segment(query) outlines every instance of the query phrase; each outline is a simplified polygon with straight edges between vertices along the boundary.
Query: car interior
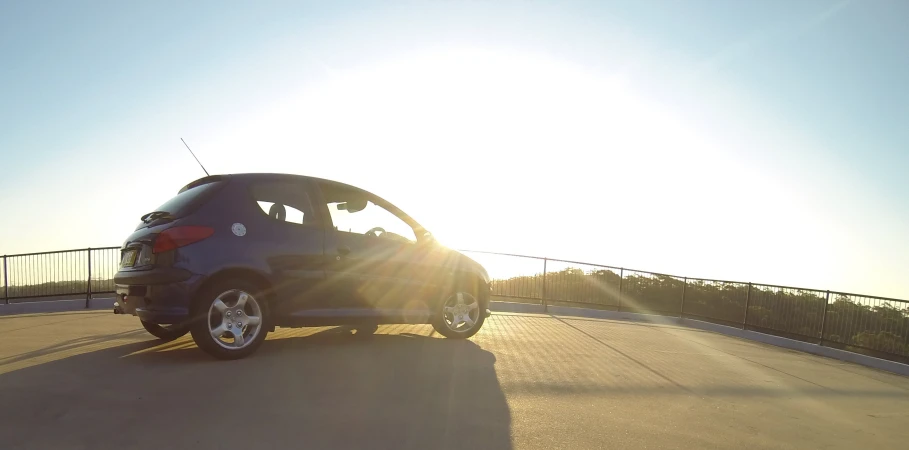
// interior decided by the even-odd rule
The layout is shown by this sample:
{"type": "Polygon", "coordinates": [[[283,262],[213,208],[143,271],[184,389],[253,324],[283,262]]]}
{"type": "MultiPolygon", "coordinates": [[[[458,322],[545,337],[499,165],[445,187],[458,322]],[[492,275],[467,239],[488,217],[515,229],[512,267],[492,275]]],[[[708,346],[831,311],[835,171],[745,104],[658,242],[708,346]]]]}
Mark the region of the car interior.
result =
{"type": "Polygon", "coordinates": [[[416,236],[413,228],[402,219],[375,202],[364,192],[342,186],[325,183],[320,185],[324,201],[327,205],[335,230],[343,232],[362,234],[370,237],[402,243],[416,243],[416,236]]]}

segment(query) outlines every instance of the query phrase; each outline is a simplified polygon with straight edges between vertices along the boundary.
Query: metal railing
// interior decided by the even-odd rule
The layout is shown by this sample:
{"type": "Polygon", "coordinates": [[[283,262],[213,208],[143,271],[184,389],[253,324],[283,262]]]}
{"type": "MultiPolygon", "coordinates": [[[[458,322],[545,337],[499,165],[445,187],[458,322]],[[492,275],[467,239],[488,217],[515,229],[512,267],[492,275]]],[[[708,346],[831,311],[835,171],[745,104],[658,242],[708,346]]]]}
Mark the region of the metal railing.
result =
{"type": "Polygon", "coordinates": [[[87,306],[92,294],[114,293],[113,276],[116,272],[119,264],[119,247],[105,247],[11,255],[3,255],[2,260],[2,292],[4,303],[9,304],[12,299],[26,301],[37,298],[85,296],[87,306]]]}
{"type": "MultiPolygon", "coordinates": [[[[618,267],[542,257],[475,251],[464,251],[484,265],[492,276],[493,295],[504,299],[548,305],[578,306],[697,319],[819,344],[902,362],[909,363],[909,301],[889,298],[820,290],[731,281],[683,277],[618,267]]],[[[119,266],[119,246],[3,256],[0,294],[5,302],[64,296],[85,296],[87,306],[92,294],[114,293],[113,277],[119,266]]]]}
{"type": "Polygon", "coordinates": [[[492,278],[492,295],[501,299],[541,304],[545,309],[550,305],[575,306],[696,319],[823,345],[909,364],[909,301],[897,299],[831,291],[742,282],[684,277],[611,266],[540,257],[476,251],[463,251],[487,268],[492,278]]]}

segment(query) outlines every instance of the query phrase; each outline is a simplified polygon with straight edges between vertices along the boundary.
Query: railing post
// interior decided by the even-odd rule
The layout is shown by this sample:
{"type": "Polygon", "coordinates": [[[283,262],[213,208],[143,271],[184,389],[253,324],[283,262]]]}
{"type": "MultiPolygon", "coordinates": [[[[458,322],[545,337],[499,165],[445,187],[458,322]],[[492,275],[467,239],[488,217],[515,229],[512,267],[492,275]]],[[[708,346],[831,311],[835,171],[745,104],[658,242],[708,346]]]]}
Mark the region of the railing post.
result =
{"type": "Polygon", "coordinates": [[[548,260],[545,256],[544,258],[543,277],[542,286],[541,305],[542,303],[544,313],[548,312],[547,295],[547,285],[546,281],[547,277],[547,264],[548,260]]]}
{"type": "Polygon", "coordinates": [[[621,312],[622,308],[622,298],[623,286],[624,272],[624,268],[620,268],[620,282],[619,286],[618,305],[618,311],[621,312]]]}
{"type": "Polygon", "coordinates": [[[752,288],[752,283],[748,283],[748,291],[747,289],[745,308],[743,321],[742,328],[743,330],[747,329],[747,320],[749,307],[752,288]]]}
{"type": "Polygon", "coordinates": [[[9,305],[9,284],[7,266],[7,256],[3,254],[3,270],[4,292],[4,296],[5,304],[9,305]]]}
{"type": "Polygon", "coordinates": [[[680,309],[680,313],[679,318],[683,318],[684,314],[684,306],[685,298],[687,287],[687,277],[684,277],[683,282],[684,282],[682,292],[680,309]]]}
{"type": "Polygon", "coordinates": [[[91,292],[91,249],[90,246],[87,250],[87,262],[88,272],[87,281],[86,296],[85,307],[87,310],[90,306],[91,292]]]}
{"type": "Polygon", "coordinates": [[[830,294],[830,290],[826,291],[826,292],[822,318],[820,336],[819,345],[823,346],[824,338],[825,334],[826,320],[830,294]]]}

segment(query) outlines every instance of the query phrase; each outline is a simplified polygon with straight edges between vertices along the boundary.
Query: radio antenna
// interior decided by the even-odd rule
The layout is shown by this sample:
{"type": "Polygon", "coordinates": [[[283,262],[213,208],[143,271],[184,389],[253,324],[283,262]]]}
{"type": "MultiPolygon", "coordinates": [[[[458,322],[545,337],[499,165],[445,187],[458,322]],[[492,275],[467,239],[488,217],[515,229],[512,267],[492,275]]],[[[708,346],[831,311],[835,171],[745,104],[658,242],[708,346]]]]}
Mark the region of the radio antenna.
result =
{"type": "Polygon", "coordinates": [[[207,176],[211,176],[209,174],[202,164],[196,156],[182,137],[181,136],[181,140],[194,158],[200,166],[207,176]]]}

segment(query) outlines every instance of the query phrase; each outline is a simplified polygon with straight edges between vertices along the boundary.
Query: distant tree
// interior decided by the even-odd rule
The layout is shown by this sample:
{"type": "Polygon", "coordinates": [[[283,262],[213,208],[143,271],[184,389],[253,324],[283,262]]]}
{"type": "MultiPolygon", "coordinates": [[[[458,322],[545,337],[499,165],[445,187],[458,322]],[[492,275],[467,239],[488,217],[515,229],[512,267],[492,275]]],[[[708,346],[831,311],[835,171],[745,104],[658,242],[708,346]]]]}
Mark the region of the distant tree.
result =
{"type": "MultiPolygon", "coordinates": [[[[684,313],[692,317],[735,325],[741,324],[745,317],[745,305],[748,298],[748,325],[772,332],[778,332],[812,341],[820,339],[823,324],[825,341],[909,357],[909,305],[900,307],[888,302],[871,305],[840,294],[835,295],[825,311],[826,294],[820,291],[753,285],[748,297],[748,284],[689,279],[687,285],[679,278],[642,272],[625,271],[624,280],[614,271],[607,269],[584,270],[576,266],[547,273],[545,280],[547,301],[598,305],[632,311],[675,315],[682,310],[682,290],[685,290],[684,313]]],[[[493,294],[538,299],[542,297],[544,282],[542,273],[493,281],[493,294]]]]}

